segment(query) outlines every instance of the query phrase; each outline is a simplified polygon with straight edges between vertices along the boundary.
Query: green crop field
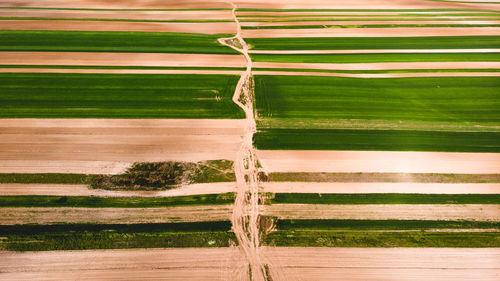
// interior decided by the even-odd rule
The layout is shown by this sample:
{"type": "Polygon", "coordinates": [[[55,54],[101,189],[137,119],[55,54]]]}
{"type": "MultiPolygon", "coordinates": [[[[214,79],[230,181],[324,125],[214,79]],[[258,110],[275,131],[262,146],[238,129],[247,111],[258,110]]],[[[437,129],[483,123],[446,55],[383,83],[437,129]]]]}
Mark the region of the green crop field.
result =
{"type": "Polygon", "coordinates": [[[437,53],[423,54],[417,53],[413,54],[393,53],[375,53],[371,54],[303,54],[299,55],[295,54],[291,55],[261,54],[253,54],[251,59],[257,62],[272,62],[295,63],[370,63],[393,62],[435,62],[458,61],[462,62],[471,61],[500,61],[500,53],[437,53]]]}
{"type": "Polygon", "coordinates": [[[183,33],[176,33],[134,32],[104,32],[82,31],[39,31],[17,30],[0,30],[0,51],[69,51],[74,52],[78,51],[93,52],[123,52],[192,53],[231,54],[238,54],[233,49],[223,46],[217,42],[217,38],[228,37],[232,35],[222,34],[214,35],[183,33]]]}
{"type": "Polygon", "coordinates": [[[500,48],[500,36],[434,36],[430,37],[347,37],[333,37],[315,38],[311,37],[305,38],[249,38],[245,39],[247,43],[251,45],[253,50],[333,50],[356,49],[441,49],[500,48]]]}
{"type": "Polygon", "coordinates": [[[232,102],[232,96],[239,76],[223,75],[183,75],[101,74],[53,74],[31,73],[2,73],[0,77],[0,118],[240,118],[244,117],[242,110],[232,102]]]}

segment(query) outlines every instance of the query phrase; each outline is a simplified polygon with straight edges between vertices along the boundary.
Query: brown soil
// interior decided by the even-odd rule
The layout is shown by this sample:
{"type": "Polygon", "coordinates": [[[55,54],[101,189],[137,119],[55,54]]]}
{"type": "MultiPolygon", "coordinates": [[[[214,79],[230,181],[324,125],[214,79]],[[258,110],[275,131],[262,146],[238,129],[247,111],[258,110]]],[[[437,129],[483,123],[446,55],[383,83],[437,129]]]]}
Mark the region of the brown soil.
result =
{"type": "Polygon", "coordinates": [[[342,70],[379,70],[402,69],[457,69],[476,68],[480,69],[485,68],[500,68],[500,62],[404,62],[382,63],[286,63],[264,62],[257,62],[253,64],[255,68],[285,68],[308,69],[342,70]]]}

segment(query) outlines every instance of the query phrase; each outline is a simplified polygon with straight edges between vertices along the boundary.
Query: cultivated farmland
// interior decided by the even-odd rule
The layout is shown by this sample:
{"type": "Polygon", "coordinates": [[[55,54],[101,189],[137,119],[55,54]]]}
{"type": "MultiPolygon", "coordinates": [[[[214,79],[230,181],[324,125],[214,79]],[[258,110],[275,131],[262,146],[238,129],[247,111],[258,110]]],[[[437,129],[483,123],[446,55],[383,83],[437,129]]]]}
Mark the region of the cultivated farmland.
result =
{"type": "Polygon", "coordinates": [[[496,280],[500,272],[500,93],[500,13],[497,3],[484,1],[300,0],[190,1],[18,0],[0,2],[0,280],[64,280],[83,279],[108,280],[246,280],[250,281],[317,280],[496,280]]]}

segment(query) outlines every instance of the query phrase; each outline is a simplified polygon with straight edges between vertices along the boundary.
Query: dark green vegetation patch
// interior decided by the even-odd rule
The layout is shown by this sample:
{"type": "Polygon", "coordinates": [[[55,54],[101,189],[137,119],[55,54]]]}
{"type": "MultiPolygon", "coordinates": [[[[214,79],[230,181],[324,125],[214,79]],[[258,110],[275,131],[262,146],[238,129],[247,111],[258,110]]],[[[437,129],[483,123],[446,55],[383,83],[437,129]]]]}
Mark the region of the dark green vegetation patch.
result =
{"type": "Polygon", "coordinates": [[[232,204],[234,200],[234,193],[224,193],[222,194],[192,195],[188,196],[162,197],[107,197],[85,196],[50,196],[36,195],[14,196],[0,196],[0,207],[75,207],[98,208],[147,208],[198,205],[215,205],[232,204]]]}
{"type": "Polygon", "coordinates": [[[231,75],[208,75],[116,74],[54,74],[32,73],[2,73],[0,77],[0,118],[243,118],[244,114],[240,108],[232,102],[232,96],[239,77],[231,75]]]}
{"type": "Polygon", "coordinates": [[[73,52],[77,51],[94,52],[130,52],[175,53],[199,53],[222,54],[237,54],[236,50],[223,46],[216,40],[221,37],[229,37],[233,35],[222,34],[214,35],[183,33],[132,32],[118,32],[70,31],[34,31],[0,30],[0,51],[69,51],[73,52]]]}
{"type": "Polygon", "coordinates": [[[353,37],[349,37],[299,38],[246,38],[245,41],[252,46],[252,49],[259,50],[333,50],[356,49],[447,49],[500,48],[500,36],[437,36],[435,37],[361,37],[357,38],[353,37]]]}
{"type": "Polygon", "coordinates": [[[0,250],[21,251],[75,250],[92,249],[148,248],[189,247],[226,247],[237,242],[233,233],[229,232],[232,224],[228,221],[216,221],[212,222],[176,223],[146,224],[71,224],[49,225],[30,225],[0,226],[0,235],[4,238],[0,240],[0,250]]]}
{"type": "Polygon", "coordinates": [[[500,122],[500,81],[497,77],[379,78],[362,79],[357,78],[296,76],[255,76],[256,107],[260,121],[259,131],[254,137],[256,146],[261,149],[379,150],[445,151],[500,152],[500,132],[496,128],[500,122]],[[362,125],[367,122],[371,124],[408,123],[405,129],[398,128],[374,130],[357,128],[343,129],[330,128],[326,125],[315,129],[317,123],[334,124],[345,120],[362,125]],[[463,127],[460,132],[440,129],[443,124],[452,124],[452,128],[463,127]],[[282,120],[297,124],[286,129],[280,129],[282,120]],[[425,128],[418,127],[418,122],[425,122],[425,128]],[[481,127],[482,131],[470,131],[481,127]]]}
{"type": "Polygon", "coordinates": [[[500,204],[500,194],[403,194],[399,193],[367,194],[329,194],[307,193],[276,193],[273,198],[268,199],[271,204],[500,204]]]}

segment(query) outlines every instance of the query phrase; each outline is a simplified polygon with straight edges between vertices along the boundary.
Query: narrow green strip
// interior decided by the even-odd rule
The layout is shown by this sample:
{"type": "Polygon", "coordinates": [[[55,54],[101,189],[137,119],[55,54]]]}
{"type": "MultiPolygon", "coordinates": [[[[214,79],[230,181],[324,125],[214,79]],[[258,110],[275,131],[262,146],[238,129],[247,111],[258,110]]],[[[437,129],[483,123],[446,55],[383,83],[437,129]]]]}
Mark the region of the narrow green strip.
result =
{"type": "Polygon", "coordinates": [[[252,71],[273,71],[296,72],[308,72],[331,73],[337,73],[360,74],[375,74],[398,73],[431,73],[454,72],[500,72],[500,69],[495,68],[475,69],[400,69],[376,70],[339,70],[317,69],[309,69],[287,68],[253,68],[252,71]]]}
{"type": "Polygon", "coordinates": [[[500,194],[403,194],[395,193],[373,194],[328,194],[306,193],[277,193],[269,202],[273,204],[500,204],[500,194]]]}

